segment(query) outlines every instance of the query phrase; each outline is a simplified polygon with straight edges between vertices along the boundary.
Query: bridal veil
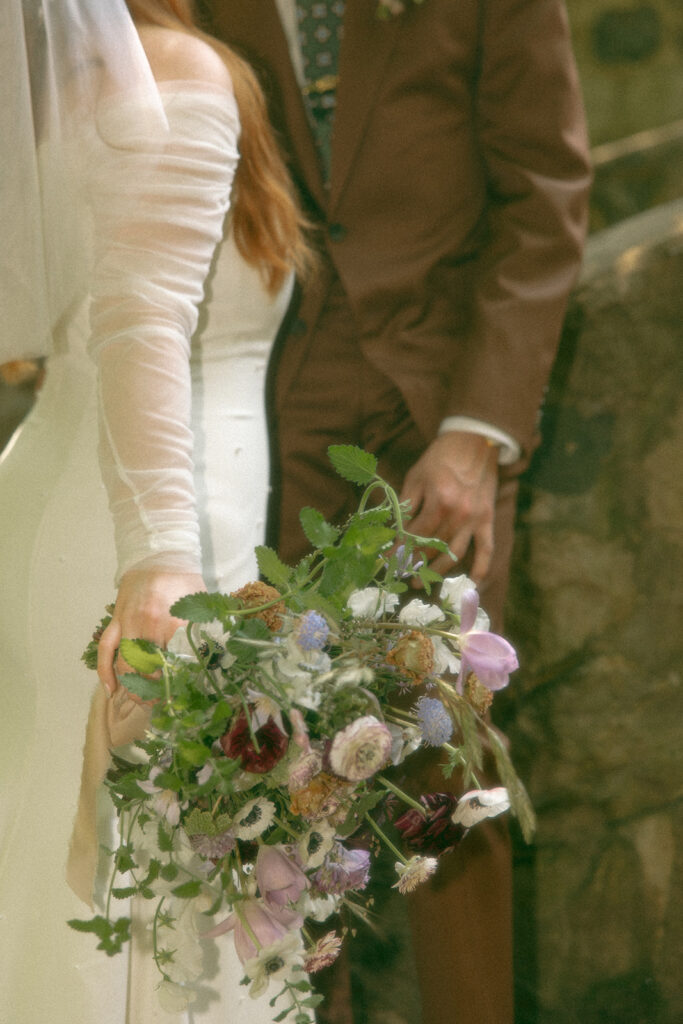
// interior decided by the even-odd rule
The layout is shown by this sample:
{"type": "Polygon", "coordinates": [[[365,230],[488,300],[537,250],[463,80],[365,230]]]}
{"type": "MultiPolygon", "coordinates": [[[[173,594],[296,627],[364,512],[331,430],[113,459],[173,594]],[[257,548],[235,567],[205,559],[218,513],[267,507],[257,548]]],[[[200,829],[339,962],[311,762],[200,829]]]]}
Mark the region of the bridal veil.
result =
{"type": "Polygon", "coordinates": [[[0,258],[0,307],[2,314],[0,361],[48,355],[55,326],[86,293],[89,279],[88,209],[79,193],[76,169],[79,136],[92,127],[107,146],[135,146],[136,139],[144,139],[148,148],[157,134],[162,139],[167,127],[162,104],[125,0],[3,0],[0,9],[0,133],[3,149],[0,185],[0,231],[3,242],[0,258]],[[103,123],[101,113],[113,100],[118,116],[103,123]]]}

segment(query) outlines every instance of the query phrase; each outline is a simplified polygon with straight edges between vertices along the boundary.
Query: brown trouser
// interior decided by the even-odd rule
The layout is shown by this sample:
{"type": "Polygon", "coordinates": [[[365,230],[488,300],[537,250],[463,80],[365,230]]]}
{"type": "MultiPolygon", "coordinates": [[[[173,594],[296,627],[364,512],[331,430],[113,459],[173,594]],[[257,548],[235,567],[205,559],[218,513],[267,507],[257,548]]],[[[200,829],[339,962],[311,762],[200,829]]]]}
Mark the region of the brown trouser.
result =
{"type": "MultiPolygon", "coordinates": [[[[286,349],[288,389],[278,394],[274,436],[275,483],[270,527],[271,543],[277,543],[282,558],[292,564],[306,552],[306,542],[297,517],[302,506],[315,506],[331,521],[339,523],[357,507],[360,490],[335,475],[325,454],[330,443],[354,443],[378,455],[380,472],[396,487],[426,446],[394,384],[375,369],[362,355],[350,309],[339,284],[331,285],[326,303],[304,350],[305,332],[289,334],[286,349]]],[[[511,861],[506,825],[498,822],[476,826],[455,853],[442,858],[436,877],[408,898],[414,950],[422,1005],[422,1024],[512,1024],[511,861]]],[[[497,508],[495,564],[482,591],[482,603],[499,628],[512,546],[517,481],[512,476],[501,479],[497,508]]],[[[350,1024],[352,1017],[348,968],[319,974],[328,997],[317,1016],[321,1024],[350,1024]]],[[[419,764],[410,761],[411,777],[422,792],[444,790],[448,784],[461,793],[457,778],[446,785],[432,754],[419,764]]]]}

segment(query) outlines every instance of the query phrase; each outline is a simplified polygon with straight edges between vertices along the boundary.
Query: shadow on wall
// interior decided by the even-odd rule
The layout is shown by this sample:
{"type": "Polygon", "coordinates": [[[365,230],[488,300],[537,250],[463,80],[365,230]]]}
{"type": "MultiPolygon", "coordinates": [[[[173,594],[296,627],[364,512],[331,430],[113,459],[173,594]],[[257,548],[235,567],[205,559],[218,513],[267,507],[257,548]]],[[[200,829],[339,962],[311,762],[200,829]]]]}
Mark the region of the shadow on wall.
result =
{"type": "Polygon", "coordinates": [[[681,1024],[683,1004],[678,952],[683,946],[683,759],[681,747],[683,636],[683,341],[683,200],[640,215],[591,238],[582,278],[574,296],[547,403],[543,442],[524,481],[507,629],[520,652],[522,671],[501,704],[519,772],[528,784],[540,820],[536,846],[517,849],[517,1024],[681,1024]]]}

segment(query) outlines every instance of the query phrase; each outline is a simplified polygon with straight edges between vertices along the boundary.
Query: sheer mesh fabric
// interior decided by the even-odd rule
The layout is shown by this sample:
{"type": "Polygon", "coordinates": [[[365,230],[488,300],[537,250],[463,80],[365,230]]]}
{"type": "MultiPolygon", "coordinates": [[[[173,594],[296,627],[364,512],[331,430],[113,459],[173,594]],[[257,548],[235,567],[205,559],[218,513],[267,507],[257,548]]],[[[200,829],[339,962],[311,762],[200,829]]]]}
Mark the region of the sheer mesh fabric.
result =
{"type": "Polygon", "coordinates": [[[191,428],[190,345],[214,251],[222,236],[238,154],[239,121],[233,98],[227,93],[191,83],[167,83],[161,89],[169,127],[168,136],[152,145],[130,134],[130,122],[119,104],[102,111],[88,174],[93,213],[94,257],[89,350],[97,364],[99,397],[99,459],[114,522],[119,577],[129,569],[153,566],[167,571],[201,572],[201,562],[193,477],[193,442],[191,428]],[[120,124],[127,127],[119,138],[120,124]]]}

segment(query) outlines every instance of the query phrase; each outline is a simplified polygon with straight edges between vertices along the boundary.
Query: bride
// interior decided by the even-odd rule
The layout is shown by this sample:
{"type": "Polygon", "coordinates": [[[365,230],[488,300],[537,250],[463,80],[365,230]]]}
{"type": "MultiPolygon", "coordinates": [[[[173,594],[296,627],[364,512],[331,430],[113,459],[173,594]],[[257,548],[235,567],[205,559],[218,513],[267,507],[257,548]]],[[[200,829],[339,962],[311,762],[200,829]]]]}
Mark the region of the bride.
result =
{"type": "Polygon", "coordinates": [[[95,949],[95,937],[70,930],[65,921],[88,913],[65,882],[69,840],[78,800],[83,740],[94,678],[78,660],[104,607],[116,595],[114,616],[100,643],[100,688],[94,704],[108,722],[132,710],[117,680],[116,647],[121,636],[141,636],[165,645],[179,624],[167,609],[181,595],[203,588],[232,590],[257,576],[252,550],[263,538],[268,472],[263,390],[266,361],[291,292],[292,272],[307,263],[299,220],[253,74],[237,57],[195,29],[187,0],[2,0],[0,118],[6,154],[0,223],[3,234],[0,360],[48,354],[46,379],[36,406],[0,460],[0,680],[0,1021],[4,1024],[190,1024],[265,1024],[273,1018],[267,999],[249,1000],[230,940],[206,951],[206,984],[188,1011],[168,1012],[158,1006],[156,968],[145,950],[147,931],[141,924],[128,953],[110,960],[95,949]]]}

